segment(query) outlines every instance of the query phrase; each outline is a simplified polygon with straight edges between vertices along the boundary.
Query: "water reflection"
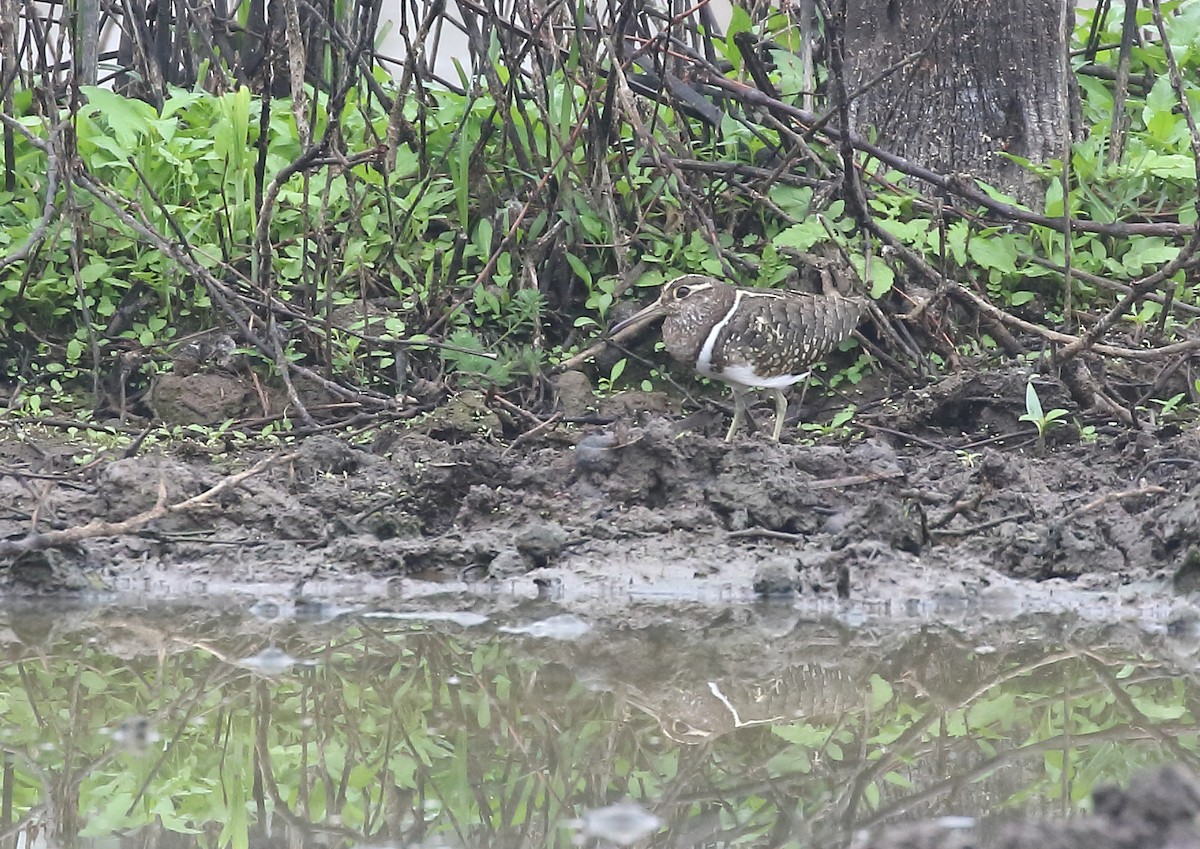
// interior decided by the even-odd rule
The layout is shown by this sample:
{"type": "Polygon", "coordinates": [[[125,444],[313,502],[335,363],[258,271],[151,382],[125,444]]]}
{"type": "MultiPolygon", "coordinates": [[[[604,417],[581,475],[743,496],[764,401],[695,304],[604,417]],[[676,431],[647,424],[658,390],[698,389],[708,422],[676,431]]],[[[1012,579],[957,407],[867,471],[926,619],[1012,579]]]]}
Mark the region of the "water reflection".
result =
{"type": "Polygon", "coordinates": [[[978,631],[936,625],[852,628],[829,620],[808,621],[786,607],[627,608],[608,617],[513,601],[497,610],[475,601],[434,611],[342,611],[335,618],[285,615],[283,606],[246,605],[0,609],[0,738],[5,756],[0,801],[4,835],[26,846],[322,846],[567,847],[577,845],[839,847],[864,826],[919,816],[977,817],[981,842],[1012,812],[1054,813],[1072,810],[1099,780],[1122,780],[1139,766],[1170,760],[1196,765],[1198,688],[1191,660],[1175,660],[1170,635],[1040,616],[978,631]]]}

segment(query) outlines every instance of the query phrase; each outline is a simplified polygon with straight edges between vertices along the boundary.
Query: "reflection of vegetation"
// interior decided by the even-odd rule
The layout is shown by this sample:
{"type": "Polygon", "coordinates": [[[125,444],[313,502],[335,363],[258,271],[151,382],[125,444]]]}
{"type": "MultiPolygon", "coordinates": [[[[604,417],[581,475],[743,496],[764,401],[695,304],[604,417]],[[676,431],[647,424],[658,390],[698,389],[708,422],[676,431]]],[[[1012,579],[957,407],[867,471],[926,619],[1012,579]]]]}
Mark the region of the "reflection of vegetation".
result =
{"type": "Polygon", "coordinates": [[[929,631],[887,644],[825,626],[801,625],[782,646],[750,631],[709,629],[703,641],[686,632],[609,632],[584,643],[535,642],[490,630],[373,619],[318,625],[273,625],[196,610],[170,619],[103,619],[31,639],[27,619],[8,623],[25,641],[5,645],[0,674],[5,749],[12,763],[3,788],[21,825],[44,827],[63,843],[138,829],[193,835],[196,846],[247,846],[277,832],[321,833],[330,846],[385,841],[498,846],[569,846],[573,835],[562,825],[585,809],[629,796],[664,818],[672,840],[727,845],[765,840],[777,846],[834,845],[850,830],[900,814],[985,811],[1039,802],[1067,809],[1085,797],[1098,779],[1123,779],[1134,766],[1170,759],[1196,762],[1195,684],[1152,655],[1114,647],[1098,636],[1048,649],[989,636],[997,649],[979,653],[948,632],[929,631]],[[273,679],[238,664],[271,643],[302,661],[273,679]]]}

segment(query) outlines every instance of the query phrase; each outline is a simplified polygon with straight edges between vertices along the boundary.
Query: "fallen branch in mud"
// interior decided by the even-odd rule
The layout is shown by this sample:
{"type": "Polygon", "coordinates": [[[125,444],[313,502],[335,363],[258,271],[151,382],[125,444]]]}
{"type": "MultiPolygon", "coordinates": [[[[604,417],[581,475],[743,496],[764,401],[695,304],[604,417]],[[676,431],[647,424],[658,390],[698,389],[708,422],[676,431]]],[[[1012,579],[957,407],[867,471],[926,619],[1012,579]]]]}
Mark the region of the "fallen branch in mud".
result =
{"type": "Polygon", "coordinates": [[[1134,489],[1108,493],[1071,511],[1066,518],[1070,519],[1097,509],[1115,501],[1122,501],[1129,498],[1151,495],[1162,495],[1168,492],[1167,488],[1157,485],[1149,485],[1134,489]]]}
{"type": "Polygon", "coordinates": [[[939,516],[929,520],[928,526],[931,531],[936,531],[945,527],[958,514],[976,510],[981,503],[984,493],[980,491],[970,497],[962,498],[956,501],[939,516]]]}
{"type": "Polygon", "coordinates": [[[930,535],[941,537],[953,536],[958,537],[971,535],[985,531],[1009,522],[1021,522],[1033,519],[1033,514],[1027,511],[998,517],[972,526],[961,528],[930,528],[930,535]]]}
{"type": "Polygon", "coordinates": [[[900,469],[883,471],[860,474],[814,481],[804,484],[806,489],[812,490],[847,487],[859,485],[876,481],[888,480],[905,477],[905,473],[900,469]]]}
{"type": "Polygon", "coordinates": [[[298,457],[300,452],[294,452],[287,454],[268,457],[246,470],[226,477],[202,493],[174,504],[166,504],[166,481],[160,478],[157,502],[150,509],[122,521],[112,522],[94,520],[81,526],[41,533],[33,532],[21,538],[0,541],[0,557],[10,557],[28,552],[71,545],[89,538],[120,536],[136,532],[149,523],[173,514],[187,511],[210,502],[218,496],[277,463],[291,461],[298,457]]]}
{"type": "Polygon", "coordinates": [[[563,416],[561,412],[556,412],[546,420],[537,425],[531,429],[520,434],[505,448],[501,455],[502,458],[506,457],[515,448],[547,430],[552,428],[562,420],[563,416]]]}
{"type": "Polygon", "coordinates": [[[765,538],[800,543],[807,542],[808,536],[804,534],[787,532],[758,527],[735,530],[728,532],[726,536],[730,539],[749,538],[765,538]]]}

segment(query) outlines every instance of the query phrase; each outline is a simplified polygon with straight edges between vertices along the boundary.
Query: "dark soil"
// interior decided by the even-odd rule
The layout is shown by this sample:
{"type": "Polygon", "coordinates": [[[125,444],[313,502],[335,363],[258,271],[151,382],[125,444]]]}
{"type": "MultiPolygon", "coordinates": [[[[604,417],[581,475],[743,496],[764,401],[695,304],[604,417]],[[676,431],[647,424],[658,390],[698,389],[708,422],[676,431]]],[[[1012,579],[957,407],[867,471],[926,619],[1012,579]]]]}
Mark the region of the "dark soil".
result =
{"type": "MultiPolygon", "coordinates": [[[[808,444],[774,444],[761,434],[744,434],[732,445],[694,428],[659,395],[628,395],[607,400],[609,426],[559,426],[509,444],[493,438],[501,423],[482,396],[465,394],[419,421],[376,431],[367,445],[321,435],[304,440],[294,459],[249,478],[207,506],[159,520],[132,534],[84,539],[75,547],[23,554],[5,576],[16,588],[107,588],[164,592],[286,583],[317,591],[378,591],[378,581],[483,582],[509,591],[610,597],[749,597],[752,593],[793,594],[806,601],[913,607],[980,602],[994,610],[1088,604],[1157,605],[1200,582],[1200,501],[1192,483],[1200,452],[1194,429],[1098,426],[1090,441],[1068,420],[1038,445],[1033,426],[1023,421],[1026,375],[1008,372],[955,376],[859,413],[849,429],[808,444]]],[[[154,506],[162,482],[169,503],[193,496],[248,465],[245,459],[148,452],[72,471],[72,448],[40,429],[0,442],[0,534],[11,540],[27,534],[35,517],[38,530],[120,521],[154,506]]],[[[1037,384],[1045,408],[1071,407],[1065,389],[1048,377],[1037,384]]],[[[723,416],[710,416],[715,435],[723,431],[723,416]]]]}

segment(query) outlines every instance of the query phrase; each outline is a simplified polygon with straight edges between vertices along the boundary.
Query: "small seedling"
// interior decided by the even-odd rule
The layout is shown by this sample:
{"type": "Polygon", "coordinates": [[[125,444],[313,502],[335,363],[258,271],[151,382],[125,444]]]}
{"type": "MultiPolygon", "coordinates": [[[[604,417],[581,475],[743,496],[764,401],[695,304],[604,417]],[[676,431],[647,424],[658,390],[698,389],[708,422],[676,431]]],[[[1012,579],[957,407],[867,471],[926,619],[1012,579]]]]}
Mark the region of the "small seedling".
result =
{"type": "Polygon", "coordinates": [[[856,405],[851,404],[836,413],[828,424],[817,422],[805,422],[801,424],[801,429],[817,437],[837,437],[846,438],[853,434],[849,425],[853,420],[857,411],[856,405]]]}
{"type": "Polygon", "coordinates": [[[1026,400],[1026,413],[1020,416],[1019,420],[1034,423],[1038,433],[1038,446],[1040,451],[1044,446],[1046,433],[1058,424],[1064,418],[1068,415],[1066,410],[1059,408],[1048,411],[1044,411],[1032,380],[1027,383],[1026,400]]]}
{"type": "Polygon", "coordinates": [[[612,394],[615,390],[615,385],[623,373],[627,365],[627,358],[622,358],[614,364],[608,376],[599,378],[598,383],[598,392],[602,395],[606,396],[612,394]]]}
{"type": "Polygon", "coordinates": [[[1164,421],[1177,413],[1179,408],[1185,397],[1185,393],[1179,393],[1168,399],[1151,399],[1153,403],[1159,406],[1157,417],[1159,421],[1164,421]]]}

